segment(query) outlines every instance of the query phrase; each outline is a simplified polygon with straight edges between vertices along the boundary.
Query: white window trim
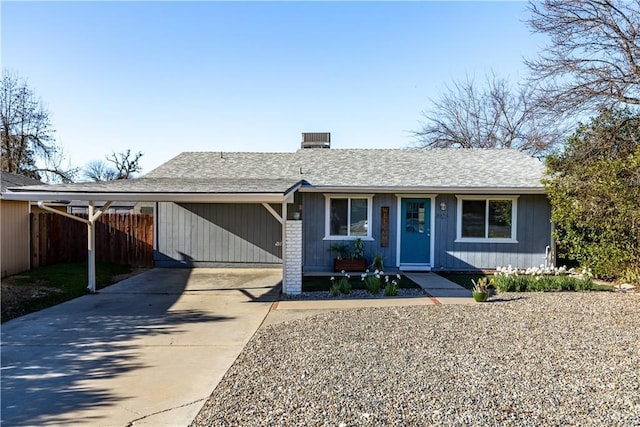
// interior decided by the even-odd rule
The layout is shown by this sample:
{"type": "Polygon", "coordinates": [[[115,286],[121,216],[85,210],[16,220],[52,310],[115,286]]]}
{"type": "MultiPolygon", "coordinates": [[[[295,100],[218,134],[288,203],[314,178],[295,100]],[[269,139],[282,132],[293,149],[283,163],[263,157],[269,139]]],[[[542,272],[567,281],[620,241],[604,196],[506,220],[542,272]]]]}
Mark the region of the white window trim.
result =
{"type": "MultiPolygon", "coordinates": [[[[372,241],[372,224],[373,198],[374,194],[357,194],[335,193],[325,193],[325,235],[323,240],[348,240],[350,241],[358,239],[366,241],[372,241]],[[338,236],[330,235],[330,208],[332,199],[353,199],[351,198],[362,199],[367,199],[367,236],[338,236]]],[[[350,222],[351,210],[348,208],[348,213],[347,222],[349,227],[350,222]]]]}
{"type": "MultiPolygon", "coordinates": [[[[480,196],[456,195],[457,201],[456,243],[518,243],[516,231],[517,231],[517,203],[519,196],[480,196]],[[510,200],[512,203],[512,213],[511,238],[491,238],[487,237],[483,238],[469,238],[462,237],[462,204],[464,200],[482,200],[486,201],[497,200],[510,200]]],[[[489,220],[487,211],[485,219],[485,235],[488,235],[488,224],[489,220]]],[[[488,202],[486,205],[488,210],[488,202]]]]}

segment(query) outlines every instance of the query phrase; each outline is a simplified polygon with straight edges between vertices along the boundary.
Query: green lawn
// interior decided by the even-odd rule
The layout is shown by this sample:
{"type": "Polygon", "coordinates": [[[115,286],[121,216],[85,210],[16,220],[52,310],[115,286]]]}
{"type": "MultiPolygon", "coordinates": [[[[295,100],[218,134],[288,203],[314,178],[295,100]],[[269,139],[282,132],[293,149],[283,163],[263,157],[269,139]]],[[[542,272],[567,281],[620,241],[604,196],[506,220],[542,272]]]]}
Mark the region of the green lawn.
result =
{"type": "MultiPolygon", "coordinates": [[[[302,291],[306,292],[329,291],[331,284],[330,276],[303,276],[302,291]]],[[[349,281],[352,286],[352,289],[366,289],[362,281],[359,273],[352,273],[349,281]]],[[[408,289],[420,289],[420,286],[406,277],[402,275],[399,284],[399,288],[408,289]]],[[[333,276],[337,281],[343,276],[339,273],[333,276]]],[[[396,278],[395,274],[390,274],[389,279],[390,281],[396,278]]],[[[382,288],[384,288],[384,282],[383,280],[382,288]]]]}
{"type": "MultiPolygon", "coordinates": [[[[86,263],[67,263],[42,267],[3,279],[2,294],[2,322],[64,302],[87,293],[88,274],[86,263]]],[[[127,265],[108,263],[96,263],[96,286],[98,290],[113,283],[113,276],[129,273],[132,269],[127,265]]]]}

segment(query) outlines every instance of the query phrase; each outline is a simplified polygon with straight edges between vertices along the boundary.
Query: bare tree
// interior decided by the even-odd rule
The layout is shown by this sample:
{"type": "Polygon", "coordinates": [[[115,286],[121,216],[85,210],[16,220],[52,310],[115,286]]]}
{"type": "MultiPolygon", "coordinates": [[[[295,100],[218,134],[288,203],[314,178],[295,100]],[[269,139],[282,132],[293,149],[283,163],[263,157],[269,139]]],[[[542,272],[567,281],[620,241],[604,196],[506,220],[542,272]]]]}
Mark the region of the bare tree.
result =
{"type": "Polygon", "coordinates": [[[594,112],[601,108],[616,105],[640,105],[640,0],[545,0],[541,2],[531,2],[529,6],[532,15],[528,22],[533,30],[550,36],[550,45],[543,50],[537,59],[524,61],[532,72],[532,81],[541,84],[540,99],[546,107],[560,113],[575,111],[587,111],[594,112]]]}
{"type": "Polygon", "coordinates": [[[143,170],[139,164],[139,161],[143,154],[142,152],[138,152],[132,155],[131,150],[127,148],[126,152],[117,153],[113,152],[110,156],[107,157],[107,160],[115,165],[116,175],[116,179],[128,179],[132,178],[134,174],[143,170]]]}
{"type": "Polygon", "coordinates": [[[48,156],[40,158],[42,165],[35,170],[43,181],[51,184],[58,183],[69,183],[74,182],[80,172],[80,168],[72,166],[68,160],[66,154],[61,146],[56,145],[50,152],[48,156]],[[67,161],[67,165],[63,166],[64,161],[67,161]]]}
{"type": "Polygon", "coordinates": [[[48,112],[44,107],[41,102],[22,80],[3,69],[0,93],[0,109],[1,167],[3,171],[19,174],[38,179],[45,177],[51,180],[70,182],[74,179],[75,169],[63,170],[60,166],[63,156],[61,148],[56,145],[53,136],[54,131],[51,126],[48,112]],[[43,165],[37,165],[39,159],[43,165]]]}
{"type": "Polygon", "coordinates": [[[84,177],[93,181],[105,181],[127,179],[133,178],[134,174],[142,170],[139,164],[139,160],[143,155],[142,151],[132,154],[130,148],[124,152],[116,153],[114,152],[110,155],[106,157],[106,161],[100,160],[95,160],[88,163],[83,170],[84,177]],[[108,165],[112,162],[113,166],[108,165]]]}
{"type": "Polygon", "coordinates": [[[87,163],[82,172],[84,177],[92,181],[104,181],[115,180],[117,176],[117,172],[111,167],[103,160],[94,160],[87,163]]]}
{"type": "Polygon", "coordinates": [[[439,100],[431,100],[432,108],[427,112],[422,113],[426,120],[422,124],[422,128],[414,133],[419,146],[427,148],[512,148],[534,155],[543,155],[562,139],[559,125],[533,101],[534,87],[525,85],[512,87],[507,80],[492,75],[486,78],[486,85],[481,88],[469,77],[462,81],[454,81],[439,100]]]}

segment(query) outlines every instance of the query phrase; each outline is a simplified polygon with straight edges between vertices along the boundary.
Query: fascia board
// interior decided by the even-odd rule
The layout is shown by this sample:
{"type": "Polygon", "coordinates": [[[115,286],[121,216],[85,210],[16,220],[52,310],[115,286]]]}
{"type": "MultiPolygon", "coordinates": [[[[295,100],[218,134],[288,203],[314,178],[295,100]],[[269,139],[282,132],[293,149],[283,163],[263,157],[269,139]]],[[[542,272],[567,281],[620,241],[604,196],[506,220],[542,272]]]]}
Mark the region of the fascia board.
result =
{"type": "Polygon", "coordinates": [[[464,194],[546,194],[545,187],[376,187],[364,186],[360,187],[348,186],[303,186],[297,191],[317,193],[319,192],[346,193],[360,193],[364,192],[385,193],[421,194],[428,193],[447,194],[451,193],[464,194]]]}
{"type": "Polygon", "coordinates": [[[78,200],[108,201],[151,202],[182,202],[205,203],[282,203],[285,199],[285,195],[281,193],[117,193],[107,192],[101,193],[79,192],[52,192],[32,191],[19,192],[6,192],[2,194],[3,199],[10,200],[43,201],[78,200]]]}

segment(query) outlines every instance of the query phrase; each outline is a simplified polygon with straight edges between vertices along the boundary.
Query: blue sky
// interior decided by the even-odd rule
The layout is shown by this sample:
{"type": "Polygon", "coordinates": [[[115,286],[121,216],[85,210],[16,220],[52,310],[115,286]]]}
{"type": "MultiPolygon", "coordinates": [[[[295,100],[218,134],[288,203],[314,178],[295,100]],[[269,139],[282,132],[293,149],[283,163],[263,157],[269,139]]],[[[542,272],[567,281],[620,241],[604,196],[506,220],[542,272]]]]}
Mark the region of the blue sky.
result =
{"type": "Polygon", "coordinates": [[[57,139],[75,167],[127,148],[143,152],[143,174],[183,151],[295,151],[300,145],[300,132],[332,132],[332,148],[398,148],[414,144],[410,131],[418,129],[422,111],[429,108],[429,98],[438,98],[452,80],[472,76],[480,80],[490,71],[518,82],[527,75],[521,58],[536,56],[545,39],[532,34],[524,22],[528,15],[523,2],[20,2],[1,1],[1,66],[19,74],[44,102],[50,112],[57,139]]]}

